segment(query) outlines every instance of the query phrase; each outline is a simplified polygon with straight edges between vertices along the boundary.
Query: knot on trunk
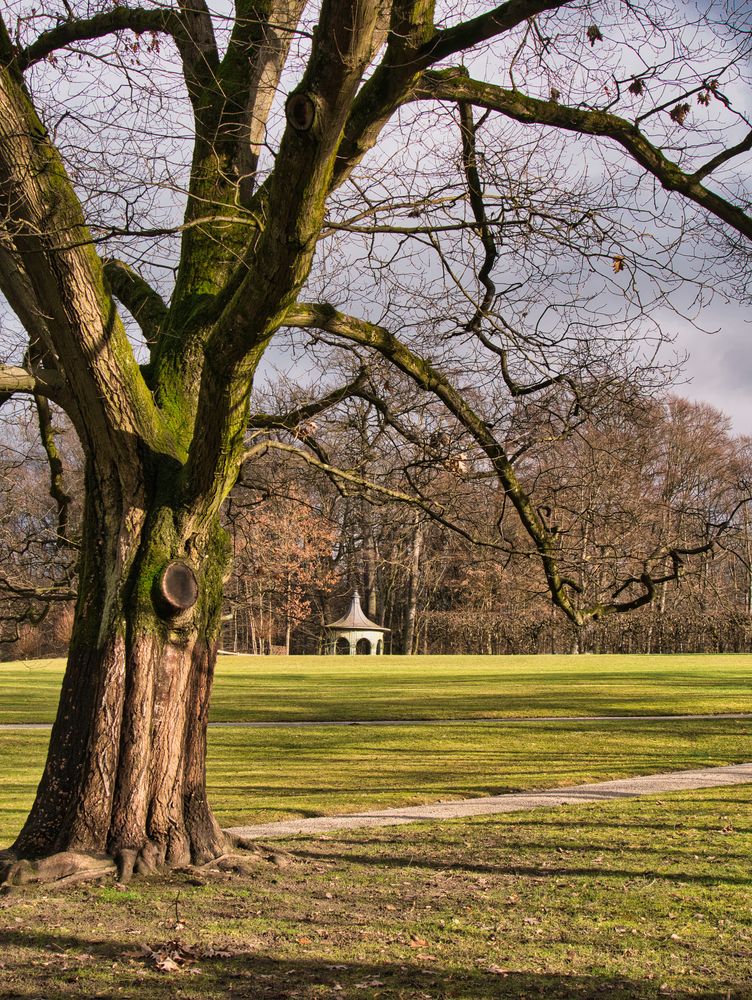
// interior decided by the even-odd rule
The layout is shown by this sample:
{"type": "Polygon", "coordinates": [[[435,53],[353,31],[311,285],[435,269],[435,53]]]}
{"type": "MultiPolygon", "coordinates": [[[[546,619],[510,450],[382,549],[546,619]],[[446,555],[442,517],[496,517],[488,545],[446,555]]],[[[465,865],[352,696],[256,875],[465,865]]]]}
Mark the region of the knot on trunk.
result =
{"type": "Polygon", "coordinates": [[[159,576],[157,582],[157,591],[160,609],[166,616],[173,617],[191,609],[197,603],[199,591],[197,577],[189,564],[181,560],[174,560],[166,564],[159,576]]]}
{"type": "Polygon", "coordinates": [[[289,96],[285,105],[285,110],[287,121],[296,131],[307,132],[311,130],[316,118],[316,102],[310,94],[298,92],[289,96]]]}

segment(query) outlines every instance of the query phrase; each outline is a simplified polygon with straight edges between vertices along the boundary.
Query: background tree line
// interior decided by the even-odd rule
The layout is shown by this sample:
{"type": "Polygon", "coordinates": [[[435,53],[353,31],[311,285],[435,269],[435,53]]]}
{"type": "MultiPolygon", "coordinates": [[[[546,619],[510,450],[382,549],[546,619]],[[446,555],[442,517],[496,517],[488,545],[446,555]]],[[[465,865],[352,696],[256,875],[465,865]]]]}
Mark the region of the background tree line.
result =
{"type": "MultiPolygon", "coordinates": [[[[650,603],[628,615],[609,615],[578,632],[552,604],[545,580],[491,472],[443,427],[436,408],[394,388],[389,416],[363,376],[354,394],[292,428],[286,436],[310,445],[319,467],[293,460],[284,435],[268,426],[256,431],[264,455],[245,467],[224,514],[233,547],[232,571],[225,583],[222,647],[229,651],[258,653],[319,653],[325,623],[339,616],[357,587],[368,615],[390,628],[386,649],[393,653],[724,652],[752,650],[752,528],[748,503],[752,470],[750,439],[734,434],[726,417],[714,408],[673,395],[620,399],[616,392],[557,435],[555,418],[563,398],[549,399],[547,421],[537,412],[534,442],[526,411],[509,414],[508,434],[515,437],[540,510],[559,541],[559,558],[585,600],[591,604],[633,578],[648,561],[665,561],[669,577],[650,603]],[[693,552],[673,566],[677,546],[693,552]],[[391,424],[400,425],[399,448],[391,424]]],[[[3,654],[6,658],[64,653],[70,634],[82,484],[72,435],[59,423],[68,462],[64,493],[70,530],[65,545],[59,538],[60,505],[50,494],[49,457],[30,428],[4,449],[0,521],[3,654]]],[[[277,410],[291,408],[282,385],[274,388],[277,410]]]]}

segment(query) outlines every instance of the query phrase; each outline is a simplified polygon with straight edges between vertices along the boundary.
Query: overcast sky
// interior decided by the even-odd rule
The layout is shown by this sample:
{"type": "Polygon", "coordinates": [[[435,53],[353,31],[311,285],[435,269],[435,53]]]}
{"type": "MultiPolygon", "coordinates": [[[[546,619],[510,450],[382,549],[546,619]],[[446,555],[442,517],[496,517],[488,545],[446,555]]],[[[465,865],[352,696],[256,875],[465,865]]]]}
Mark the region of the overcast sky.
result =
{"type": "Polygon", "coordinates": [[[704,314],[704,325],[718,332],[703,333],[687,325],[682,328],[676,318],[667,318],[666,327],[678,331],[675,348],[689,352],[684,377],[677,386],[677,392],[693,400],[708,402],[731,417],[735,433],[752,436],[752,318],[748,307],[715,302],[704,314]]]}

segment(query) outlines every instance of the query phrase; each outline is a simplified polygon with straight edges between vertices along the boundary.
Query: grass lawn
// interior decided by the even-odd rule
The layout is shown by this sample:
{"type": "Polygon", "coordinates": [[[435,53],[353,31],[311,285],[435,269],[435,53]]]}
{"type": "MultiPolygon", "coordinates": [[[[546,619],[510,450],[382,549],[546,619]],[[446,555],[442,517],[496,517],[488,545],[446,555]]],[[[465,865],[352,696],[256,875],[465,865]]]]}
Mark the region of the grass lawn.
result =
{"type": "MultiPolygon", "coordinates": [[[[208,768],[209,796],[223,826],[342,812],[563,785],[662,771],[752,761],[752,735],[748,720],[678,720],[670,722],[634,722],[624,727],[616,723],[526,723],[507,727],[496,724],[446,727],[373,726],[248,729],[243,727],[210,730],[208,768]]],[[[0,732],[0,759],[2,763],[2,793],[0,797],[0,845],[12,841],[31,803],[43,765],[48,733],[36,731],[0,732]]]]}
{"type": "MultiPolygon", "coordinates": [[[[596,714],[658,714],[752,712],[752,655],[690,655],[665,656],[375,657],[219,657],[211,714],[214,721],[321,721],[369,719],[413,719],[596,714]]],[[[61,660],[0,663],[0,723],[53,721],[62,671],[61,660]]]]}
{"type": "MultiPolygon", "coordinates": [[[[243,871],[191,870],[137,880],[129,886],[28,887],[0,896],[0,1000],[82,997],[181,1000],[196,998],[387,998],[391,1000],[484,1000],[489,997],[656,998],[665,996],[752,1000],[752,917],[749,840],[752,829],[752,785],[461,821],[293,838],[246,860],[243,871]]],[[[434,726],[332,726],[211,729],[207,778],[212,802],[223,825],[424,802],[752,760],[749,720],[675,720],[667,722],[568,722],[434,726]]],[[[751,710],[752,656],[361,659],[222,659],[216,688],[214,718],[260,720],[418,718],[558,714],[722,712],[751,710]]],[[[31,802],[44,759],[47,731],[0,731],[0,845],[12,841],[31,802]]],[[[0,664],[0,721],[45,721],[53,715],[61,664],[0,664]]]]}
{"type": "Polygon", "coordinates": [[[749,833],[752,828],[752,789],[721,789],[507,816],[341,834],[282,842],[282,852],[251,861],[244,874],[204,871],[140,879],[121,891],[111,884],[59,890],[36,886],[0,898],[0,998],[22,1000],[37,998],[99,997],[153,1000],[235,997],[259,1000],[352,998],[396,1000],[484,1000],[497,997],[644,1000],[665,997],[741,1000],[752,997],[752,913],[750,909],[749,833]]]}

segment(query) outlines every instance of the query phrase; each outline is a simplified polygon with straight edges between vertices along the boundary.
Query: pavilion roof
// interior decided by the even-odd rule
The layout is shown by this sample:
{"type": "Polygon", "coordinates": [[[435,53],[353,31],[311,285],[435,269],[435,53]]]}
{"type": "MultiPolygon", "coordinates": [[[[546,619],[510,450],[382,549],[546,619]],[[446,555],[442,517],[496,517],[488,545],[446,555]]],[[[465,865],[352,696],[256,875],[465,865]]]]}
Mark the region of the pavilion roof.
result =
{"type": "Polygon", "coordinates": [[[361,607],[359,594],[356,589],[353,593],[350,607],[346,615],[339,619],[326,625],[326,629],[346,629],[371,630],[385,632],[390,630],[372,621],[366,616],[361,607]]]}

